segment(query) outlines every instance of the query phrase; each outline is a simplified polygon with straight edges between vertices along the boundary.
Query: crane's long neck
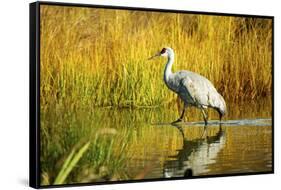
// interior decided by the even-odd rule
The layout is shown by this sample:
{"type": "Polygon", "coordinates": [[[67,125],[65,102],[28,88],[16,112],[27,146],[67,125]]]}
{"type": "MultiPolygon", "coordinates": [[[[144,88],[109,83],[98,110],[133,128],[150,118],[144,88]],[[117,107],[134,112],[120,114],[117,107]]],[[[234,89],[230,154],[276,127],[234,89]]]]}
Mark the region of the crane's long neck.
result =
{"type": "Polygon", "coordinates": [[[173,54],[168,56],[168,60],[165,67],[164,74],[164,80],[167,85],[168,85],[167,83],[169,79],[170,75],[171,77],[172,71],[172,67],[174,60],[174,56],[173,54]]]}

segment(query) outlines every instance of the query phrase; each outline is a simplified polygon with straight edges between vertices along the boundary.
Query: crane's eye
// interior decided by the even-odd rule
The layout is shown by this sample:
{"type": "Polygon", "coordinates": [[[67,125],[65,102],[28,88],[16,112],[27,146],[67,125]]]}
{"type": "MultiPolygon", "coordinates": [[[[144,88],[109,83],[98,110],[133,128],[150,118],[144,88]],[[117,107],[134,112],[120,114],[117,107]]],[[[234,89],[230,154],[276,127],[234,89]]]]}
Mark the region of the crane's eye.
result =
{"type": "Polygon", "coordinates": [[[166,52],[166,48],[163,48],[160,53],[163,54],[166,52]]]}

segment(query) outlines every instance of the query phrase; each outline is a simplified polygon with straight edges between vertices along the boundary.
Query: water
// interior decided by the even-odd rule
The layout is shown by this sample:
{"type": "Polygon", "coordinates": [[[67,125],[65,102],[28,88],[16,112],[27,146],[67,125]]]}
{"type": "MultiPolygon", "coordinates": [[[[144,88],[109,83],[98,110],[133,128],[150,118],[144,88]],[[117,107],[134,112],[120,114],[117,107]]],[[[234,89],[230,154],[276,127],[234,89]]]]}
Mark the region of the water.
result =
{"type": "Polygon", "coordinates": [[[150,178],[165,177],[165,178],[176,177],[186,177],[207,175],[239,173],[258,172],[271,171],[272,164],[271,159],[272,154],[271,149],[271,119],[249,119],[245,120],[226,121],[219,128],[214,125],[219,125],[217,121],[210,122],[210,126],[206,129],[203,127],[196,127],[203,124],[194,122],[191,124],[186,124],[175,126],[182,136],[182,142],[172,155],[167,157],[161,166],[153,169],[153,172],[146,177],[150,178]],[[192,138],[188,136],[192,129],[194,132],[195,130],[202,131],[202,133],[192,138]]]}
{"type": "Polygon", "coordinates": [[[96,108],[92,110],[58,111],[65,114],[57,114],[53,110],[42,113],[41,134],[41,166],[43,171],[47,172],[49,176],[56,176],[63,163],[63,161],[72,149],[80,143],[98,136],[98,140],[93,140],[93,147],[88,150],[87,154],[71,174],[68,183],[104,181],[111,180],[152,179],[212,175],[266,172],[272,171],[272,107],[271,100],[265,99],[254,102],[228,103],[228,114],[220,124],[217,113],[211,110],[209,112],[209,126],[205,127],[200,111],[194,108],[187,110],[185,121],[172,126],[171,122],[177,119],[181,111],[176,106],[163,108],[129,109],[96,108]],[[98,176],[100,170],[108,172],[106,178],[98,176]],[[57,170],[52,169],[55,164],[57,170]]]}
{"type": "MultiPolygon", "coordinates": [[[[139,121],[141,126],[137,128],[137,133],[141,136],[136,138],[135,148],[131,150],[133,156],[128,160],[127,167],[125,168],[131,177],[138,179],[145,178],[145,179],[160,178],[185,177],[224,174],[230,174],[272,171],[272,133],[271,104],[267,101],[261,101],[259,105],[252,102],[244,103],[244,107],[240,109],[239,105],[233,105],[226,119],[220,124],[218,120],[210,120],[207,128],[205,128],[201,117],[200,112],[194,109],[186,114],[194,116],[189,119],[197,121],[185,122],[174,125],[169,124],[173,119],[169,116],[173,115],[171,110],[155,110],[150,114],[154,115],[147,120],[139,121]],[[163,119],[156,118],[160,116],[163,119]]],[[[212,117],[216,118],[215,112],[212,117]]]]}

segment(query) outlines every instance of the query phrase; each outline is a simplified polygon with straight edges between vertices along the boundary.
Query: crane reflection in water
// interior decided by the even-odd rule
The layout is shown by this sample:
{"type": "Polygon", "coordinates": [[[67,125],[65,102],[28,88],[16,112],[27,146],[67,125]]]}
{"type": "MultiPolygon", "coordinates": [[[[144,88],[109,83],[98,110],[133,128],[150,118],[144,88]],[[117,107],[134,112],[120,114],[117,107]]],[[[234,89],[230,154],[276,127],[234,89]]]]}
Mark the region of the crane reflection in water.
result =
{"type": "Polygon", "coordinates": [[[196,139],[190,140],[186,138],[183,130],[181,126],[177,124],[173,124],[172,126],[176,127],[182,135],[182,148],[178,150],[177,154],[169,157],[169,158],[173,159],[165,161],[164,166],[163,173],[163,177],[166,178],[182,177],[189,178],[203,174],[207,171],[207,166],[215,162],[215,159],[220,150],[222,150],[225,144],[226,139],[225,138],[225,133],[220,123],[218,132],[214,135],[210,136],[208,134],[208,129],[205,125],[204,130],[201,137],[196,139]]]}

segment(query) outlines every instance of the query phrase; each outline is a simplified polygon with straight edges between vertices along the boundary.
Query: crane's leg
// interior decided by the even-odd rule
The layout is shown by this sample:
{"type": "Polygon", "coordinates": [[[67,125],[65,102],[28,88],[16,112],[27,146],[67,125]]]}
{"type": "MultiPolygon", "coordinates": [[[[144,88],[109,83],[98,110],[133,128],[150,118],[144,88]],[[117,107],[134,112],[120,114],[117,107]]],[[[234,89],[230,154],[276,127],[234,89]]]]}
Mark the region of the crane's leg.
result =
{"type": "Polygon", "coordinates": [[[184,114],[187,106],[188,105],[184,104],[184,107],[181,115],[180,118],[173,122],[172,123],[172,124],[180,122],[183,120],[184,114]]]}
{"type": "Polygon", "coordinates": [[[217,111],[219,115],[220,123],[221,123],[222,118],[223,114],[221,113],[219,109],[216,109],[216,111],[217,111]]]}
{"type": "Polygon", "coordinates": [[[222,119],[222,114],[219,112],[220,124],[222,119]]]}
{"type": "Polygon", "coordinates": [[[206,127],[208,123],[208,113],[207,115],[204,109],[205,108],[201,108],[201,111],[204,119],[205,125],[206,127]]]}

